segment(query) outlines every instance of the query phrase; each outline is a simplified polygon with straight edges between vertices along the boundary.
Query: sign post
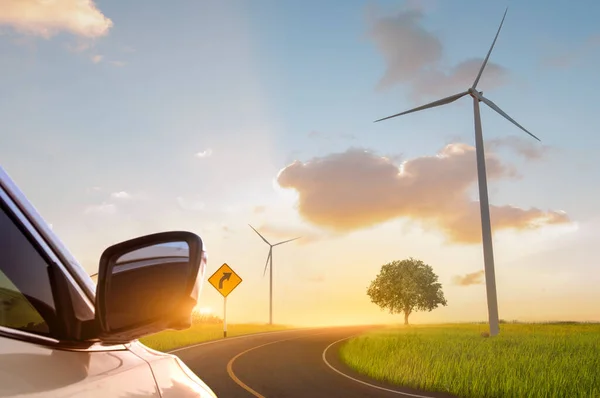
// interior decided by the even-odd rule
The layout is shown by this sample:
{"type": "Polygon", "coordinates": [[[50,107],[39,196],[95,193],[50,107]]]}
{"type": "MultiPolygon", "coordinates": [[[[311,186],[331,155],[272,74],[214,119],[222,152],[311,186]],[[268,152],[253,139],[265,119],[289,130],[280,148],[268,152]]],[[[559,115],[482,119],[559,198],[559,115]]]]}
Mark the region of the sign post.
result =
{"type": "Polygon", "coordinates": [[[227,337],[227,324],[226,311],[227,297],[242,281],[241,277],[230,268],[225,262],[207,281],[224,297],[223,312],[223,337],[227,337]]]}
{"type": "Polygon", "coordinates": [[[225,295],[224,299],[223,322],[223,336],[224,338],[227,337],[227,325],[226,310],[226,306],[227,298],[225,295]]]}

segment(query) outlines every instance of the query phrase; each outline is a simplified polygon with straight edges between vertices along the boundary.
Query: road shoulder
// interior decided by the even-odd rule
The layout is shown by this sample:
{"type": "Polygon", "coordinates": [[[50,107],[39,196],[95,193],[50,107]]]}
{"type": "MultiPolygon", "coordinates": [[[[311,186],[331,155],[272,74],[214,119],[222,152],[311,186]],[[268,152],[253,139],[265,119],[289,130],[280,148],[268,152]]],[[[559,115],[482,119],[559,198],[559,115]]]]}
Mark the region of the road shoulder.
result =
{"type": "Polygon", "coordinates": [[[357,383],[369,386],[373,388],[378,389],[401,396],[417,398],[454,398],[457,397],[446,392],[434,392],[424,391],[408,387],[400,386],[376,380],[361,374],[350,367],[341,360],[339,352],[342,345],[347,341],[358,336],[350,336],[332,343],[323,352],[323,360],[329,368],[337,373],[341,377],[345,377],[352,380],[357,383]]]}

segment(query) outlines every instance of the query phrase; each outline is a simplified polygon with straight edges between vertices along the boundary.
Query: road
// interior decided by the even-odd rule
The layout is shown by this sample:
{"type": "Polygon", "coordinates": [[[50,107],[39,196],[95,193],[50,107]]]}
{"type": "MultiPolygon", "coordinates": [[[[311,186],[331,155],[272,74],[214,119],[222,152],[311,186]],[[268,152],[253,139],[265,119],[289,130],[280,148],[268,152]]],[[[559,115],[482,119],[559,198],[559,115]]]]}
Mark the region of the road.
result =
{"type": "Polygon", "coordinates": [[[373,328],[369,326],[353,326],[332,328],[304,329],[228,338],[173,351],[198,375],[207,383],[220,398],[285,398],[289,397],[336,398],[364,398],[411,397],[418,398],[451,397],[451,395],[418,391],[406,388],[400,388],[371,380],[354,372],[338,360],[337,350],[345,339],[373,328]]]}

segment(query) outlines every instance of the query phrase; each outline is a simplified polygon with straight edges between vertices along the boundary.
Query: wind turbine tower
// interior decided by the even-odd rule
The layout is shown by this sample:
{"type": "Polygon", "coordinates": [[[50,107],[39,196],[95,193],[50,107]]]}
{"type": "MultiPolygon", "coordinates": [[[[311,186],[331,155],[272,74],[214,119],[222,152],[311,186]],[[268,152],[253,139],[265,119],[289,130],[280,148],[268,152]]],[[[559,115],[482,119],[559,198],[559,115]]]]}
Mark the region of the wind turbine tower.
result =
{"type": "Polygon", "coordinates": [[[269,267],[270,274],[269,291],[269,324],[272,325],[273,323],[272,308],[273,298],[272,294],[273,282],[273,258],[272,254],[273,250],[273,247],[299,239],[300,237],[295,238],[279,242],[275,244],[272,244],[265,239],[256,229],[249,224],[249,225],[261,238],[270,247],[264,270],[263,277],[266,273],[267,267],[269,267]]]}
{"type": "Polygon", "coordinates": [[[471,96],[473,100],[476,154],[482,234],[486,288],[490,333],[492,337],[499,333],[499,320],[495,276],[493,248],[487,185],[485,158],[479,102],[482,102],[529,135],[539,141],[539,139],[519,124],[494,103],[483,96],[483,92],[477,91],[477,86],[493,49],[503,24],[508,9],[507,7],[493,42],[487,54],[472,86],[465,91],[430,103],[425,105],[384,118],[374,121],[376,122],[451,103],[466,95],[471,96]]]}

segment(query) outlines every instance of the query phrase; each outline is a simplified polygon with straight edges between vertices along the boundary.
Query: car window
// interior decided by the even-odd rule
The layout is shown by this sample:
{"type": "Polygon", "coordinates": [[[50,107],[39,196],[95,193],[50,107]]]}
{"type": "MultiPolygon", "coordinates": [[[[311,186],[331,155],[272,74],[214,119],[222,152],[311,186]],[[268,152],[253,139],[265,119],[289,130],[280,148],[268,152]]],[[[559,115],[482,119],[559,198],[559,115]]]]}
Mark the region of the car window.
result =
{"type": "Polygon", "coordinates": [[[57,323],[57,316],[48,271],[48,264],[9,216],[4,208],[0,205],[0,325],[7,327],[44,335],[51,335],[53,330],[57,323]]]}

